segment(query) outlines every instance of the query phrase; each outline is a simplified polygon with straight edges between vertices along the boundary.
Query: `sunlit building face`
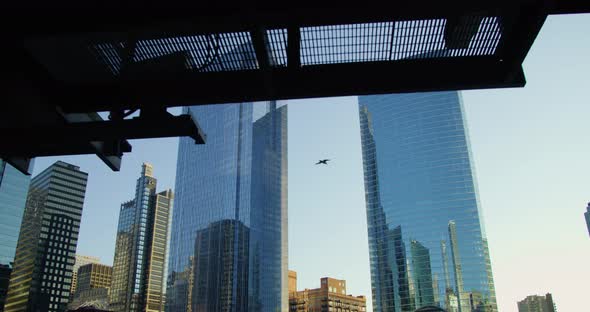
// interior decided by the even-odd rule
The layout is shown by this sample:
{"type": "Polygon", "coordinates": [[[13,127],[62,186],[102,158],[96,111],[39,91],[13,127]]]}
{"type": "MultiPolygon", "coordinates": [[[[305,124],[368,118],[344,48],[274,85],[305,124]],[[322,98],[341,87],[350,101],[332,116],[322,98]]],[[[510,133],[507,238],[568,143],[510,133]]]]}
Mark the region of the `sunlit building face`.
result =
{"type": "Polygon", "coordinates": [[[360,96],[359,104],[369,242],[374,311],[412,311],[425,306],[440,306],[449,311],[463,312],[480,311],[497,311],[495,293],[487,242],[479,202],[474,171],[461,99],[458,92],[422,93],[360,96]]]}

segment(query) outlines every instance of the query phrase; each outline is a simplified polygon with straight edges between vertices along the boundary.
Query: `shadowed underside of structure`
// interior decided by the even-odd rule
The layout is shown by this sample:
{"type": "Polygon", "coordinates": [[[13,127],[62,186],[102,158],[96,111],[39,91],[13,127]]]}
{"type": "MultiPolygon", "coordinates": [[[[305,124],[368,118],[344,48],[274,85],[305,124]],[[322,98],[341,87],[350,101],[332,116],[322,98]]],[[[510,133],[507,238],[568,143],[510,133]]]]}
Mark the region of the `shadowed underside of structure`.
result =
{"type": "Polygon", "coordinates": [[[190,115],[172,116],[165,111],[167,107],[191,105],[387,93],[513,87],[524,87],[525,80],[521,65],[548,14],[590,12],[590,5],[583,1],[551,1],[515,0],[505,4],[501,1],[413,1],[403,5],[363,2],[361,7],[347,6],[341,3],[336,6],[313,7],[293,2],[281,9],[258,2],[221,5],[168,1],[165,8],[152,6],[138,1],[112,3],[107,0],[90,9],[73,2],[45,8],[15,8],[6,11],[13,18],[2,30],[10,60],[3,72],[8,97],[0,109],[0,130],[4,134],[0,144],[0,156],[22,171],[27,173],[29,160],[33,157],[68,154],[96,154],[115,171],[119,169],[123,153],[132,151],[127,139],[179,136],[191,136],[198,143],[205,143],[205,136],[190,115]],[[109,112],[109,120],[103,120],[96,112],[109,112]],[[133,111],[140,111],[139,117],[128,119],[133,111]],[[78,8],[78,15],[70,11],[78,8]]]}

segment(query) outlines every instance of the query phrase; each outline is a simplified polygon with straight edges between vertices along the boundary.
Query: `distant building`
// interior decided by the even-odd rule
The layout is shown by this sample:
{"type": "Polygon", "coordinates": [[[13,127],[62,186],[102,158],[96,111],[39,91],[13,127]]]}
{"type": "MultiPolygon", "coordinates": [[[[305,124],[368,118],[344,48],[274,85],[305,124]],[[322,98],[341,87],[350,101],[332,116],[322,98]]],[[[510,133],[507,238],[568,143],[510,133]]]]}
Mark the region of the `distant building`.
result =
{"type": "Polygon", "coordinates": [[[144,162],[140,178],[137,181],[135,199],[121,204],[113,266],[113,276],[109,295],[110,309],[116,311],[163,311],[165,300],[165,280],[167,273],[168,246],[170,231],[169,225],[171,221],[173,201],[174,195],[170,189],[156,194],[157,181],[153,176],[153,167],[149,164],[144,162]]]}
{"type": "Polygon", "coordinates": [[[79,230],[85,195],[88,174],[81,171],[78,167],[59,160],[32,179],[29,190],[15,257],[14,268],[10,278],[10,283],[4,311],[38,311],[57,312],[65,311],[69,300],[79,230]]]}
{"type": "Polygon", "coordinates": [[[295,292],[297,292],[297,275],[296,271],[289,270],[288,273],[288,289],[289,295],[290,295],[295,292]]]}
{"type": "Polygon", "coordinates": [[[528,296],[523,300],[518,302],[518,312],[556,312],[557,310],[553,301],[552,294],[548,293],[544,296],[534,295],[528,296]]]}
{"type": "MultiPolygon", "coordinates": [[[[290,292],[289,297],[289,312],[317,312],[340,311],[355,312],[366,311],[366,300],[365,296],[354,296],[346,294],[346,281],[327,277],[321,278],[321,287],[316,289],[307,289],[300,291],[290,292]]],[[[294,283],[296,283],[296,274],[292,275],[288,274],[294,278],[294,283]]]]}
{"type": "Polygon", "coordinates": [[[587,211],[584,213],[587,226],[587,228],[590,236],[590,203],[588,203],[587,207],[587,211]]]}
{"type": "Polygon", "coordinates": [[[112,267],[107,265],[94,263],[90,263],[80,267],[78,271],[78,288],[74,296],[69,305],[69,309],[76,309],[82,306],[99,303],[106,307],[108,306],[108,293],[111,286],[112,272],[112,267]]]}
{"type": "Polygon", "coordinates": [[[73,265],[73,271],[71,291],[70,291],[72,298],[75,294],[77,289],[78,273],[78,269],[82,266],[92,263],[100,263],[100,259],[98,257],[81,255],[76,255],[74,267],[73,265]]]}
{"type": "Polygon", "coordinates": [[[30,182],[30,176],[24,174],[19,171],[4,161],[0,159],[0,311],[3,311],[15,254],[28,190],[30,182]]]}

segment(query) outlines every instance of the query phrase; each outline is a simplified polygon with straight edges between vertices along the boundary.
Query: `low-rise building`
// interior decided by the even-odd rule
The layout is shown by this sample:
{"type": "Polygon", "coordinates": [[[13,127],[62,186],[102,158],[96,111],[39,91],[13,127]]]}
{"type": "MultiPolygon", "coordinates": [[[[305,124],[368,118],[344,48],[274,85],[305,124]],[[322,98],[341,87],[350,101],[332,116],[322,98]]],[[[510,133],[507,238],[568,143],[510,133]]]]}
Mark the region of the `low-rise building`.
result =
{"type": "MultiPolygon", "coordinates": [[[[366,311],[366,297],[349,295],[346,292],[346,281],[327,277],[321,278],[321,284],[320,288],[312,289],[307,289],[300,291],[290,291],[289,298],[289,311],[294,312],[346,312],[362,312],[366,311]]],[[[290,270],[289,279],[289,285],[296,285],[296,273],[290,270]]]]}

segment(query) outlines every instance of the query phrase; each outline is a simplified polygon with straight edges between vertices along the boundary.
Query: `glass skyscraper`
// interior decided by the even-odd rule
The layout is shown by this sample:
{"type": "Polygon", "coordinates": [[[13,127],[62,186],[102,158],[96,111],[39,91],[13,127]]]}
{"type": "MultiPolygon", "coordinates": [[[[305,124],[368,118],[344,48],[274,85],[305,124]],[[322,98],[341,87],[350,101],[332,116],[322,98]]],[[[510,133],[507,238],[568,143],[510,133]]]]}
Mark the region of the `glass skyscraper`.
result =
{"type": "Polygon", "coordinates": [[[9,164],[0,159],[0,311],[3,311],[5,301],[11,272],[13,265],[20,228],[25,207],[26,198],[29,187],[30,180],[30,176],[23,174],[9,164]]]}
{"type": "Polygon", "coordinates": [[[170,225],[173,208],[172,204],[174,196],[170,189],[156,194],[157,181],[153,176],[153,168],[149,163],[143,163],[141,175],[137,181],[135,199],[121,204],[113,266],[113,274],[109,296],[110,308],[115,312],[142,311],[163,311],[165,299],[165,286],[170,230],[170,225]]]}
{"type": "Polygon", "coordinates": [[[421,93],[363,96],[359,97],[359,108],[364,172],[373,301],[374,311],[409,312],[424,306],[440,306],[451,312],[497,311],[494,286],[486,236],[478,196],[474,170],[461,98],[458,92],[421,93]]]}
{"type": "Polygon", "coordinates": [[[5,307],[5,311],[41,311],[58,312],[65,311],[69,300],[72,281],[72,269],[74,264],[81,218],[85,196],[88,174],[80,171],[79,167],[58,160],[31,180],[17,246],[13,270],[10,281],[5,307]]]}
{"type": "Polygon", "coordinates": [[[183,112],[192,114],[207,135],[207,142],[203,145],[197,145],[189,138],[180,138],[177,166],[175,212],[173,217],[167,299],[167,312],[234,311],[288,311],[287,283],[288,279],[287,260],[287,106],[280,107],[274,102],[197,106],[185,108],[183,112]]]}

